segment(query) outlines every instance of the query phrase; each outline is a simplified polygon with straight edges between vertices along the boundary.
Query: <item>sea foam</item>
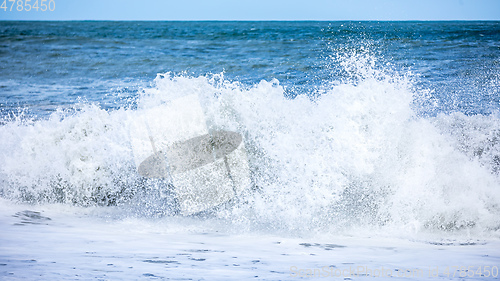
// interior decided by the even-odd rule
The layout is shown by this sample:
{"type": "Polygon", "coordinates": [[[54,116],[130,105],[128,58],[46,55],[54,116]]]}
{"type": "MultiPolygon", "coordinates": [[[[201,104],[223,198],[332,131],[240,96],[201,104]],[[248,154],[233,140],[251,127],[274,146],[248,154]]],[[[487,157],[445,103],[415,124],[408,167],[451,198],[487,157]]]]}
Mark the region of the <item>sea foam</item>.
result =
{"type": "Polygon", "coordinates": [[[235,201],[213,210],[208,216],[241,231],[261,230],[284,233],[335,233],[361,229],[368,232],[372,229],[405,235],[426,232],[436,233],[444,237],[461,233],[473,237],[497,237],[500,226],[500,184],[498,176],[500,120],[494,116],[469,116],[459,113],[429,117],[418,114],[415,101],[425,97],[408,77],[377,68],[372,58],[364,56],[343,57],[344,68],[352,77],[341,81],[327,81],[317,89],[314,95],[299,94],[294,98],[287,98],[287,89],[277,80],[265,81],[252,85],[226,80],[223,74],[193,76],[168,73],[158,75],[152,87],[142,90],[128,106],[114,110],[107,110],[92,104],[82,103],[73,111],[57,111],[46,119],[31,121],[21,118],[6,120],[0,128],[0,193],[4,198],[35,203],[62,203],[81,206],[98,205],[106,206],[117,205],[124,213],[158,216],[175,214],[170,204],[165,204],[162,180],[145,180],[137,174],[131,144],[130,126],[141,114],[173,99],[187,95],[197,95],[205,114],[209,130],[231,130],[242,134],[247,148],[253,188],[235,201]]]}

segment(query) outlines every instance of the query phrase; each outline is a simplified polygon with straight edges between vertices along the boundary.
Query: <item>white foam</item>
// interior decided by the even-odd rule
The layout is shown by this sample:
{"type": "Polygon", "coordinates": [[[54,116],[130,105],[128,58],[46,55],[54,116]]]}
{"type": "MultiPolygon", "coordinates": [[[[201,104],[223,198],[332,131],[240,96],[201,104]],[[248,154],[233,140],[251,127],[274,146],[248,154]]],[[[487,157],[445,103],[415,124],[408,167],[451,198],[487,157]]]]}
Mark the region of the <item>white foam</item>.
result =
{"type": "Polygon", "coordinates": [[[34,202],[62,202],[79,205],[120,202],[125,214],[131,210],[151,208],[160,201],[144,196],[140,204],[130,199],[134,194],[155,184],[143,181],[136,173],[129,128],[145,112],[167,122],[175,122],[159,115],[154,109],[175,98],[195,94],[199,96],[209,130],[227,129],[245,135],[254,189],[232,204],[220,208],[212,214],[221,222],[239,231],[267,231],[297,235],[308,235],[312,233],[344,233],[381,231],[403,236],[436,233],[438,239],[471,239],[497,236],[500,225],[500,188],[494,162],[498,148],[486,140],[492,135],[486,128],[492,124],[499,124],[497,117],[439,116],[432,118],[418,116],[412,108],[414,99],[419,96],[409,79],[377,69],[370,59],[355,57],[346,61],[346,71],[352,71],[353,80],[325,84],[319,89],[317,99],[299,95],[293,99],[285,98],[286,89],[276,80],[262,82],[249,86],[225,80],[222,74],[193,77],[168,74],[158,76],[153,87],[142,92],[138,98],[136,110],[130,108],[108,111],[93,105],[83,105],[80,111],[71,114],[55,113],[48,119],[25,124],[20,121],[12,121],[0,127],[0,175],[3,197],[34,202]],[[466,137],[460,133],[479,126],[485,127],[466,137]],[[486,151],[480,158],[473,153],[479,149],[486,151]],[[458,120],[462,127],[458,131],[454,120],[458,120]]]}
{"type": "Polygon", "coordinates": [[[152,220],[131,218],[118,219],[107,216],[97,217],[91,213],[109,213],[109,208],[81,208],[64,205],[28,206],[16,204],[0,199],[0,278],[4,280],[34,279],[41,280],[102,279],[136,280],[141,279],[171,279],[256,280],[295,280],[299,278],[335,278],[358,279],[362,277],[396,278],[400,277],[406,280],[448,280],[452,277],[467,276],[478,279],[498,276],[493,267],[498,267],[498,241],[462,244],[431,244],[401,239],[378,237],[351,237],[332,235],[325,237],[288,237],[266,234],[228,234],[210,220],[195,218],[165,218],[152,220]]]}

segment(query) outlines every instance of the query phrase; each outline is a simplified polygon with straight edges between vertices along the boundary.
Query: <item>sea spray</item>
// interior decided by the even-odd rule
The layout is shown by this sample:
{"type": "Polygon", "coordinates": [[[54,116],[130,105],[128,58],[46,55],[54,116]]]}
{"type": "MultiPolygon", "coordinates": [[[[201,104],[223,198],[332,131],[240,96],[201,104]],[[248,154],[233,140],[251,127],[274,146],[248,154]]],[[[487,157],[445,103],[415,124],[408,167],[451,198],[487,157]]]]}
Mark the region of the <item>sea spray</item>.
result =
{"type": "Polygon", "coordinates": [[[81,205],[108,204],[127,193],[130,170],[130,150],[126,131],[120,124],[123,120],[123,111],[115,111],[111,113],[94,105],[85,105],[80,111],[70,114],[59,111],[51,115],[49,119],[36,121],[30,124],[20,121],[11,122],[1,128],[0,136],[4,144],[2,156],[2,192],[4,196],[36,203],[51,202],[60,202],[81,205]]]}
{"type": "Polygon", "coordinates": [[[496,133],[487,128],[499,128],[497,118],[493,116],[442,115],[427,117],[416,113],[414,99],[422,97],[407,77],[379,69],[370,57],[353,56],[344,59],[345,68],[354,79],[324,82],[315,95],[298,95],[294,98],[287,98],[287,88],[277,80],[264,81],[251,85],[226,80],[222,74],[193,77],[169,73],[158,75],[153,86],[140,92],[134,104],[115,110],[106,110],[92,104],[84,104],[77,112],[55,112],[47,119],[25,122],[17,120],[7,121],[0,127],[1,151],[0,179],[2,197],[34,203],[58,202],[83,206],[96,205],[117,205],[125,215],[159,216],[177,215],[161,182],[142,179],[138,174],[133,160],[129,126],[141,112],[184,95],[197,94],[205,113],[209,130],[230,130],[243,134],[247,148],[253,186],[248,192],[233,202],[219,207],[199,218],[220,220],[230,228],[245,231],[267,231],[292,234],[342,232],[351,229],[382,229],[396,233],[438,232],[443,234],[464,231],[478,235],[495,236],[500,226],[500,185],[497,173],[497,157],[496,133]]]}

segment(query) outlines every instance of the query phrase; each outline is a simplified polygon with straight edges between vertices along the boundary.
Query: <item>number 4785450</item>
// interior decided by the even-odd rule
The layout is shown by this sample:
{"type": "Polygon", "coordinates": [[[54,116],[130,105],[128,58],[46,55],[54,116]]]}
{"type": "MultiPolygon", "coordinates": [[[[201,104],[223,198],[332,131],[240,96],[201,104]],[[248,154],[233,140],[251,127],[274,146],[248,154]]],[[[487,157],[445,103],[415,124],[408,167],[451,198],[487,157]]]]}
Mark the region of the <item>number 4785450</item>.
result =
{"type": "Polygon", "coordinates": [[[2,4],[0,5],[0,9],[3,9],[3,11],[19,11],[17,12],[26,11],[26,12],[33,11],[43,11],[41,12],[50,11],[55,11],[55,0],[3,0],[2,4]]]}

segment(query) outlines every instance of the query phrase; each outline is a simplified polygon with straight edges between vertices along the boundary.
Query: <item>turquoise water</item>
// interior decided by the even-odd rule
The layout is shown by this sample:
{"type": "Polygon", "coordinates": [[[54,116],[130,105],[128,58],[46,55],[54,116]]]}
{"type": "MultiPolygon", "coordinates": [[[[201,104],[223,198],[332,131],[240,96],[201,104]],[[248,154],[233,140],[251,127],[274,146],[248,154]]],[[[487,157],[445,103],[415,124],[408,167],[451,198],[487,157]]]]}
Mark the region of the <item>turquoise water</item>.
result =
{"type": "Polygon", "coordinates": [[[123,98],[136,96],[138,89],[149,85],[158,73],[172,72],[178,74],[197,76],[224,72],[226,79],[251,85],[262,80],[278,79],[287,89],[285,94],[290,97],[303,94],[313,96],[318,94],[317,88],[351,77],[340,64],[339,56],[371,55],[379,67],[403,75],[410,75],[418,87],[432,92],[428,99],[419,101],[421,111],[427,113],[458,111],[470,114],[495,112],[498,108],[498,90],[500,23],[496,22],[12,22],[0,22],[0,80],[2,113],[18,107],[26,107],[36,115],[44,116],[59,107],[74,103],[78,97],[113,108],[127,105],[123,98]],[[437,104],[432,106],[428,103],[430,99],[437,104]]]}

